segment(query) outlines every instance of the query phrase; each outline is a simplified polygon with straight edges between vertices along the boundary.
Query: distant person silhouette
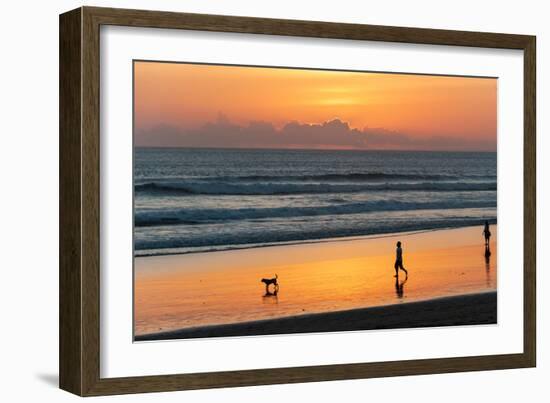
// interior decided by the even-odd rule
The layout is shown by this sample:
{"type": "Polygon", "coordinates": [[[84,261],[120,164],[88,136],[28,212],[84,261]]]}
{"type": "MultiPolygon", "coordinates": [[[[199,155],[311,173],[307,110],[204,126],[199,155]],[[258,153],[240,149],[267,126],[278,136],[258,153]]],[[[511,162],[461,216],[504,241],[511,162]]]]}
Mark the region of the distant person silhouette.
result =
{"type": "Polygon", "coordinates": [[[403,270],[408,278],[408,273],[406,269],[403,266],[402,250],[400,241],[398,241],[397,244],[396,255],[396,259],[394,267],[396,273],[394,277],[398,277],[399,271],[399,269],[403,270]]]}
{"type": "Polygon", "coordinates": [[[485,240],[485,245],[488,246],[490,240],[491,234],[488,221],[485,221],[485,225],[484,228],[483,233],[485,240]]]}

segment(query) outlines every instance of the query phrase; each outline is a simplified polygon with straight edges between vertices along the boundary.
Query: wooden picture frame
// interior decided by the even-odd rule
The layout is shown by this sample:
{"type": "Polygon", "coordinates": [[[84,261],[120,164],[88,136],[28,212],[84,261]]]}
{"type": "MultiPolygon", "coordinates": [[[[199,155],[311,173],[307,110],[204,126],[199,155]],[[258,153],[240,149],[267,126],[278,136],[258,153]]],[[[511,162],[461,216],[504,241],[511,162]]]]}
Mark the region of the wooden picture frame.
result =
{"type": "Polygon", "coordinates": [[[82,7],[60,15],[60,337],[60,388],[78,395],[85,396],[305,382],[426,374],[532,367],[536,365],[536,289],[535,285],[536,211],[535,115],[536,111],[536,41],[534,36],[319,22],[134,10],[82,7]],[[459,46],[524,50],[524,268],[524,306],[523,353],[514,354],[333,365],[116,378],[100,378],[100,288],[99,265],[100,229],[99,115],[100,29],[101,25],[112,25],[259,34],[459,46]]]}

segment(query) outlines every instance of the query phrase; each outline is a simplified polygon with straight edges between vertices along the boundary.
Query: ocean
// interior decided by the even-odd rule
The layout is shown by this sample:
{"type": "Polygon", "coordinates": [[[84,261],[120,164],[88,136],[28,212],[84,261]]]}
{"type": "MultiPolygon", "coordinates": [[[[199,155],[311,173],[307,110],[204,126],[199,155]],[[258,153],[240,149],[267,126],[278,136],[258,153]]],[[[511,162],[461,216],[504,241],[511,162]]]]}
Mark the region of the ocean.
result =
{"type": "Polygon", "coordinates": [[[459,152],[283,150],[136,148],[134,154],[134,256],[144,256],[213,251],[358,236],[480,225],[486,220],[496,224],[497,192],[497,153],[459,152]]]}

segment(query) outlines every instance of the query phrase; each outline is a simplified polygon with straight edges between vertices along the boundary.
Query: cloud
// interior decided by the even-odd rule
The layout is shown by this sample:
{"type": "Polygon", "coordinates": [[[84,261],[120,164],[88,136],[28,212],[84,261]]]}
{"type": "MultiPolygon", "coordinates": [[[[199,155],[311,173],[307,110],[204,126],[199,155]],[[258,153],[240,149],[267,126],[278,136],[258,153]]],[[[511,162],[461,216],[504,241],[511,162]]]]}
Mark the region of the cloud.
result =
{"type": "Polygon", "coordinates": [[[353,129],[347,123],[337,119],[317,124],[300,123],[296,121],[287,123],[279,129],[269,122],[254,121],[242,126],[232,123],[221,113],[215,122],[208,123],[197,129],[187,129],[164,125],[136,131],[136,145],[142,147],[203,147],[232,148],[315,148],[350,149],[390,149],[405,150],[496,151],[496,143],[488,140],[441,136],[423,137],[413,136],[380,128],[353,129]]]}

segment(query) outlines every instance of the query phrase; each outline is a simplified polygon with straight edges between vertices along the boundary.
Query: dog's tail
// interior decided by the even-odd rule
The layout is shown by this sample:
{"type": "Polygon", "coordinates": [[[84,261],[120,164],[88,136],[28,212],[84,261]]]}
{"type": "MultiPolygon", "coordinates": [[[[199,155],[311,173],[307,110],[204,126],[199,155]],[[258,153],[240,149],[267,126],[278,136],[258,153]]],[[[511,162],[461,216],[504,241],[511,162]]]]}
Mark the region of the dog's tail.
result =
{"type": "Polygon", "coordinates": [[[278,279],[278,275],[276,273],[275,278],[278,279]]]}

